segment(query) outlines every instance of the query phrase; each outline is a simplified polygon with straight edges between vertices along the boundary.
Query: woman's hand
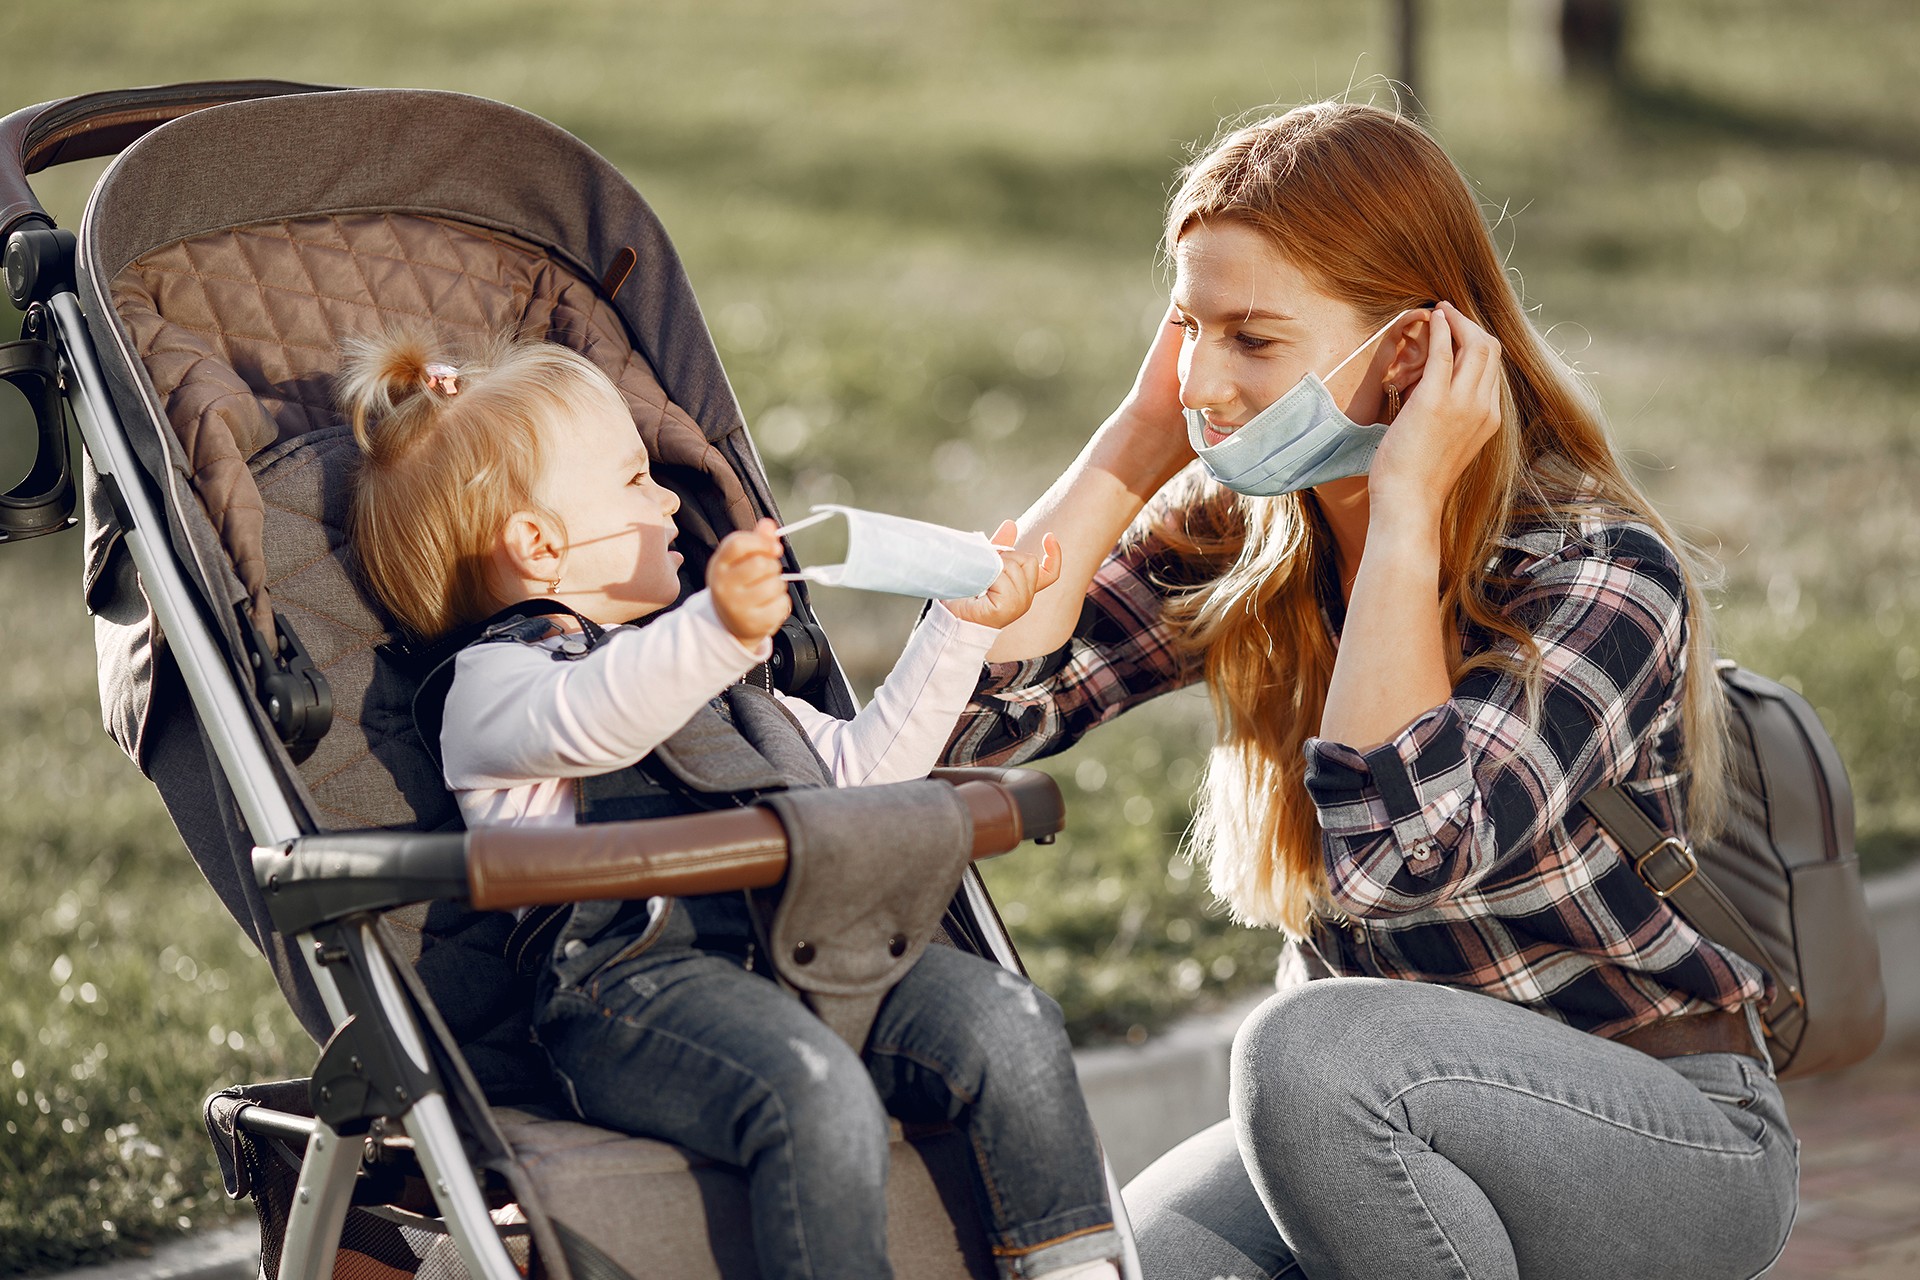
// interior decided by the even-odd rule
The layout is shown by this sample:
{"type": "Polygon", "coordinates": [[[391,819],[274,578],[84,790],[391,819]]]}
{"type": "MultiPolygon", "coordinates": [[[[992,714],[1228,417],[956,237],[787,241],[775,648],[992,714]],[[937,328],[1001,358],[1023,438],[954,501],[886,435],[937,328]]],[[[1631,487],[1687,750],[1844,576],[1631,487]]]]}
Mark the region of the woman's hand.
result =
{"type": "Polygon", "coordinates": [[[1078,457],[1020,519],[1018,546],[1028,555],[1045,552],[1053,529],[1066,538],[1055,586],[1042,590],[1030,609],[1003,629],[988,657],[995,662],[1036,657],[1054,650],[1070,637],[1095,572],[1149,498],[1195,458],[1187,437],[1180,399],[1179,362],[1183,332],[1171,308],[1166,323],[1159,326],[1129,394],[1083,448],[1078,457]]]}
{"type": "Polygon", "coordinates": [[[782,541],[773,533],[777,527],[774,520],[762,518],[753,529],[733,532],[722,540],[708,563],[706,577],[716,615],[729,633],[744,646],[752,650],[773,635],[790,613],[791,603],[781,572],[782,541]]]}
{"type": "Polygon", "coordinates": [[[995,628],[1003,627],[1024,615],[1038,592],[1051,585],[1059,577],[1061,560],[1059,544],[1051,532],[1043,535],[1041,556],[1013,549],[1018,531],[1015,521],[1007,520],[1002,523],[991,539],[994,545],[1008,549],[1001,552],[1002,566],[1000,575],[981,595],[967,599],[943,601],[942,606],[960,620],[995,628]]]}
{"type": "Polygon", "coordinates": [[[1436,529],[1446,499],[1470,463],[1501,425],[1503,378],[1499,342],[1450,304],[1442,301],[1430,314],[1428,350],[1423,370],[1376,453],[1368,474],[1370,522],[1415,522],[1436,529]]]}
{"type": "Polygon", "coordinates": [[[1100,461],[1144,501],[1195,458],[1188,439],[1181,396],[1179,361],[1184,333],[1180,312],[1170,306],[1139,368],[1133,386],[1100,434],[1114,437],[1100,461]]]}
{"type": "Polygon", "coordinates": [[[1501,425],[1502,376],[1497,340],[1445,302],[1431,313],[1427,358],[1420,378],[1382,442],[1367,478],[1368,525],[1320,725],[1320,735],[1365,751],[1392,739],[1403,727],[1451,696],[1451,646],[1439,603],[1440,513],[1458,478],[1501,425]]]}

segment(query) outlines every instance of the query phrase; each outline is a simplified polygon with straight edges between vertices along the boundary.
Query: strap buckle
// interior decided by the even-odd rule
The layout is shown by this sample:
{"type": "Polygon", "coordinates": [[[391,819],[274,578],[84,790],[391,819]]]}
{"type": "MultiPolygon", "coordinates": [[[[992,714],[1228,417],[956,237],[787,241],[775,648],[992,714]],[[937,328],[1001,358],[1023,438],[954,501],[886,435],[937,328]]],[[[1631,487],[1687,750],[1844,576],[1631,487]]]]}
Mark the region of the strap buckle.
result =
{"type": "Polygon", "coordinates": [[[1657,898],[1666,900],[1695,877],[1700,869],[1696,856],[1690,846],[1678,837],[1667,837],[1635,861],[1633,868],[1657,898]],[[1649,865],[1663,854],[1673,854],[1685,868],[1685,873],[1671,883],[1663,887],[1649,870],[1649,865]]]}

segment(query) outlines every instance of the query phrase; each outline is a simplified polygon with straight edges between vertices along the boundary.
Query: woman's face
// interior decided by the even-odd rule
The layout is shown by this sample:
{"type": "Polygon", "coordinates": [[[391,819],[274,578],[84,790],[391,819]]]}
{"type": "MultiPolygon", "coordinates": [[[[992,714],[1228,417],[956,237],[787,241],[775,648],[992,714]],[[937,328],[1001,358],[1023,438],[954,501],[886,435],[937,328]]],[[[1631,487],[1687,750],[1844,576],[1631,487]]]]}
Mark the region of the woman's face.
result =
{"type": "MultiPolygon", "coordinates": [[[[1325,377],[1371,335],[1355,308],[1320,291],[1258,231],[1239,221],[1197,223],[1181,236],[1173,252],[1176,274],[1171,297],[1185,331],[1179,364],[1182,404],[1205,416],[1205,443],[1216,444],[1282,396],[1310,372],[1325,377]]],[[[1378,360],[1355,359],[1327,384],[1336,403],[1356,422],[1376,422],[1383,398],[1379,375],[1369,376],[1378,360]]]]}

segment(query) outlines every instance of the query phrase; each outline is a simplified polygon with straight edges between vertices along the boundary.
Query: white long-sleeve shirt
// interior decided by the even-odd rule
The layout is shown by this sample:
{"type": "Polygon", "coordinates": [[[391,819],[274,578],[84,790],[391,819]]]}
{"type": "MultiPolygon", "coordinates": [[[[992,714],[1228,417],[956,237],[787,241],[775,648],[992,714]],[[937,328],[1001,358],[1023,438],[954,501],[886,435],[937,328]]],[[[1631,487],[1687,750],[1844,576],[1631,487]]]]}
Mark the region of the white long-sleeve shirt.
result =
{"type": "MultiPolygon", "coordinates": [[[[459,653],[445,706],[441,740],[446,780],[469,827],[503,824],[565,826],[575,821],[575,780],[634,764],[687,722],[706,702],[768,657],[769,644],[747,649],[720,622],[704,589],[675,611],[644,627],[612,627],[594,651],[573,660],[555,660],[554,653],[579,636],[551,636],[536,645],[506,642],[473,645],[459,653]]],[[[972,692],[997,630],[958,619],[938,605],[928,610],[885,683],[853,720],[843,722],[795,698],[773,695],[796,718],[840,785],[879,784],[923,776],[933,768],[972,692]]]]}

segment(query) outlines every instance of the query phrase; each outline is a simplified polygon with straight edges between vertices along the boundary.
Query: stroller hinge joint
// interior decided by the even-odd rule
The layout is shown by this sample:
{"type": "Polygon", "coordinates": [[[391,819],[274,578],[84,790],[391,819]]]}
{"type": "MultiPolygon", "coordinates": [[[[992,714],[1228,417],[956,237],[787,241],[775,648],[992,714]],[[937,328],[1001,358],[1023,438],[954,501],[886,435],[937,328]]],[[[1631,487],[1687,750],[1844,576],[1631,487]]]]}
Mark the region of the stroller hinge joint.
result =
{"type": "Polygon", "coordinates": [[[317,1117],[342,1136],[368,1134],[376,1120],[400,1120],[411,1110],[416,1099],[435,1091],[436,1081],[414,1068],[398,1045],[391,1043],[384,1028],[355,1014],[340,1025],[323,1050],[310,1083],[310,1099],[317,1117]]]}
{"type": "Polygon", "coordinates": [[[271,646],[253,622],[245,601],[236,607],[257,698],[280,739],[296,763],[306,760],[330,727],[333,714],[331,688],[325,676],[315,666],[297,634],[277,610],[272,615],[276,641],[271,646]]]}
{"type": "Polygon", "coordinates": [[[32,303],[46,301],[57,293],[72,291],[75,286],[75,262],[77,241],[73,232],[62,228],[29,225],[14,231],[7,239],[4,249],[4,275],[8,295],[15,307],[23,311],[32,303]]]}

